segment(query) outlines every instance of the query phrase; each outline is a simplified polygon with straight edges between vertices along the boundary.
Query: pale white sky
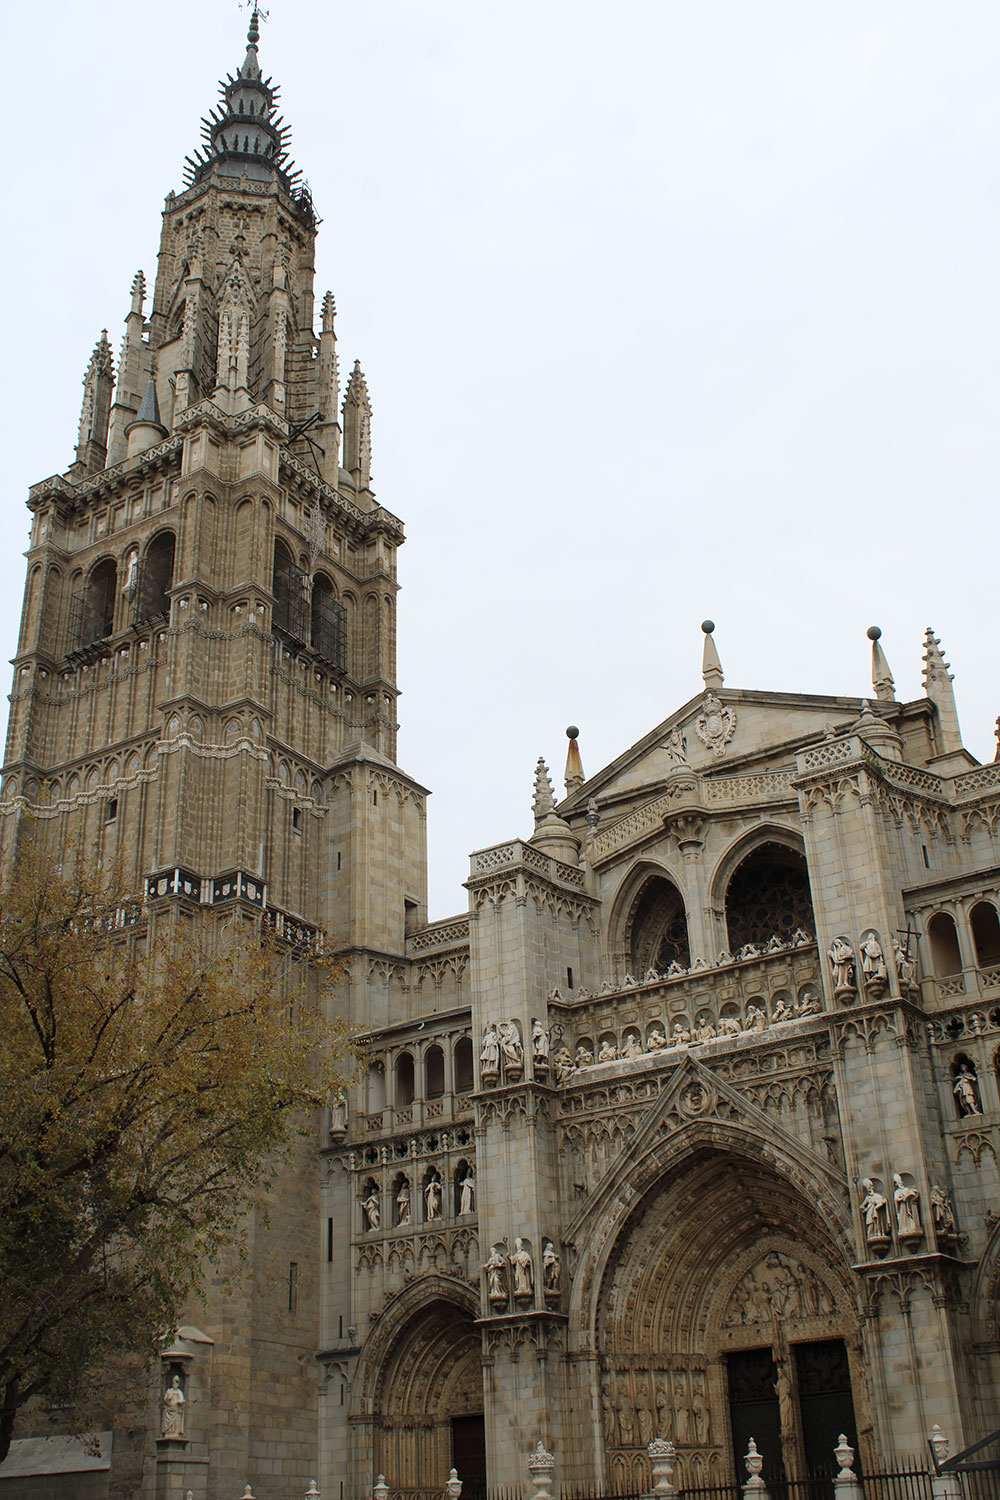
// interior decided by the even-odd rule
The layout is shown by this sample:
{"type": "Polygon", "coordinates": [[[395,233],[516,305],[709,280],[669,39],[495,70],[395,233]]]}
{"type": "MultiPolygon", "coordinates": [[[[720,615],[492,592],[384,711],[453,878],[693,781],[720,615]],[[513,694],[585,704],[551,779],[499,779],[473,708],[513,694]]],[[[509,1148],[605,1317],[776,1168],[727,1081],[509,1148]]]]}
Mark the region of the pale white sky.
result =
{"type": "MultiPolygon", "coordinates": [[[[336,292],[342,368],[360,356],[374,401],[374,487],[409,531],[400,561],[400,763],[435,792],[430,804],[431,915],[464,909],[468,850],[529,830],[533,763],[543,752],[561,779],[566,723],[579,723],[585,770],[593,773],[700,688],[701,619],[710,614],[730,687],[870,694],[868,624],[879,622],[900,698],[919,694],[922,630],[933,624],[952,663],[966,744],[990,760],[997,712],[997,329],[1000,220],[1000,10],[992,0],[835,0],[503,0],[376,0],[366,5],[275,0],[259,54],[279,84],[296,154],[322,218],[316,289],[336,292]]],[[[117,350],[134,270],[153,278],[163,196],[177,187],[220,77],[241,60],[248,15],[229,0],[176,0],[166,5],[52,2],[8,9],[4,28],[7,214],[2,249],[7,544],[0,560],[0,637],[13,653],[22,586],[26,486],[71,461],[85,364],[102,325],[117,350]]]]}

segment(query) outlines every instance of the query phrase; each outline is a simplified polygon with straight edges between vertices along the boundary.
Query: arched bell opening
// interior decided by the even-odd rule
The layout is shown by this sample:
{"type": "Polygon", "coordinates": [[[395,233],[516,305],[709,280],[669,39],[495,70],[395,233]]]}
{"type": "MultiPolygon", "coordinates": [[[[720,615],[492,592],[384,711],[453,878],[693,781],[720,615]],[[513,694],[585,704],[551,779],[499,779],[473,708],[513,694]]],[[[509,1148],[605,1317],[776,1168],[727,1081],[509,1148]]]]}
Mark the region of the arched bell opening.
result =
{"type": "Polygon", "coordinates": [[[391,1494],[410,1500],[439,1500],[451,1468],[456,1468],[463,1480],[463,1494],[484,1494],[486,1479],[481,1340],[471,1311],[441,1297],[419,1308],[401,1329],[382,1367],[375,1400],[373,1471],[384,1475],[391,1494]]]}
{"type": "Polygon", "coordinates": [[[812,936],[816,931],[806,859],[801,852],[783,843],[770,841],[753,848],[739,864],[727,884],[725,906],[729,951],[736,956],[749,943],[763,950],[774,937],[784,944],[790,943],[797,930],[812,936]]]}
{"type": "Polygon", "coordinates": [[[787,1178],[757,1162],[706,1146],[696,1150],[645,1194],[620,1234],[605,1269],[597,1311],[595,1346],[600,1352],[606,1487],[611,1494],[645,1493],[651,1485],[646,1446],[654,1436],[673,1441],[679,1457],[674,1483],[686,1488],[742,1481],[748,1439],[753,1436],[765,1458],[765,1478],[799,1478],[829,1463],[841,1431],[857,1450],[857,1432],[870,1427],[858,1294],[849,1265],[815,1206],[787,1178]]]}
{"type": "Polygon", "coordinates": [[[650,970],[665,973],[675,961],[686,969],[691,965],[686,911],[682,894],[671,881],[661,876],[651,876],[644,884],[636,900],[628,926],[629,938],[630,972],[639,979],[650,970]]]}

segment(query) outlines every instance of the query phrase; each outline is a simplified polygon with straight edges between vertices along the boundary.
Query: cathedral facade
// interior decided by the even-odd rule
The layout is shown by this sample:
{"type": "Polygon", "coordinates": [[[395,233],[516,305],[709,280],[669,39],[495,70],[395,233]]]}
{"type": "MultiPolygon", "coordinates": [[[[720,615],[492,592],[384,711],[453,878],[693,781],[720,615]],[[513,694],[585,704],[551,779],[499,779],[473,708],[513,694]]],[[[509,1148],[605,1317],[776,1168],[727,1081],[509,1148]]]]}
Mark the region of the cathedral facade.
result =
{"type": "MultiPolygon", "coordinates": [[[[163,1353],[151,1387],[109,1415],[102,1461],[75,1474],[75,1495],[231,1500],[249,1481],[258,1500],[290,1500],[315,1479],[324,1498],[362,1500],[379,1474],[398,1500],[438,1496],[452,1466],[468,1486],[521,1487],[526,1456],[541,1440],[568,1492],[648,1492],[650,1439],[672,1440],[682,1487],[737,1481],[751,1435],[769,1475],[805,1475],[847,1434],[864,1471],[923,1450],[934,1422],[960,1447],[1000,1426],[1000,764],[981,766],[962,746],[949,668],[931,631],[924,642],[924,697],[900,703],[876,628],[871,629],[872,695],[854,698],[727,688],[711,623],[705,621],[703,679],[693,696],[603,770],[586,778],[571,725],[562,798],[538,763],[531,832],[472,853],[464,911],[427,922],[425,790],[396,763],[395,596],[402,525],[371,491],[371,406],[360,366],[341,382],[331,294],[314,309],[315,207],[290,160],[271,82],[261,73],[255,12],[243,65],[226,81],[182,190],[166,198],[153,300],[136,276],[118,366],[103,335],[88,367],[75,463],[31,488],[32,530],[0,806],[3,853],[9,858],[25,825],[125,865],[152,927],[224,908],[267,922],[295,956],[336,938],[345,973],[338,1002],[358,1035],[362,1064],[247,1226],[247,1260],[215,1277],[163,1353]]],[[[28,1493],[15,1442],[0,1493],[28,1493]]]]}

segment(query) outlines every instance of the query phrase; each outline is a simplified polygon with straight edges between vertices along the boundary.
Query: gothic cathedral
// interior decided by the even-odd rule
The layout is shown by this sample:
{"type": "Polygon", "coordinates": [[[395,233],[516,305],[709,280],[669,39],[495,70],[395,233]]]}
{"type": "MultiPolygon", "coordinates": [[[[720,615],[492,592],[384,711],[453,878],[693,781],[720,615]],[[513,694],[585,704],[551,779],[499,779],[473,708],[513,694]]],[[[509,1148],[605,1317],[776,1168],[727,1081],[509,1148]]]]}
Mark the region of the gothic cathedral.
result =
{"type": "MultiPolygon", "coordinates": [[[[936,1422],[959,1448],[1000,1426],[1000,763],[982,767],[962,746],[949,669],[934,634],[925,637],[925,697],[901,703],[875,627],[869,699],[727,688],[711,622],[705,622],[703,681],[692,698],[589,779],[571,725],[562,799],[538,762],[532,832],[472,854],[464,912],[427,923],[425,790],[396,764],[395,595],[401,524],[371,491],[371,405],[359,365],[341,385],[331,294],[314,310],[315,213],[259,62],[256,11],[243,64],[225,83],[182,190],[166,197],[153,299],[136,275],[118,366],[103,335],[88,366],[75,463],[31,488],[32,529],[0,806],[3,852],[9,859],[25,821],[104,860],[117,856],[145,898],[144,921],[196,921],[204,907],[263,914],[294,955],[335,937],[346,965],[340,1001],[360,1039],[364,1062],[249,1226],[246,1262],[213,1281],[164,1351],[138,1420],[109,1411],[100,1457],[74,1474],[75,1496],[233,1500],[248,1482],[258,1500],[291,1500],[315,1481],[326,1500],[363,1500],[380,1474],[394,1500],[431,1500],[455,1466],[466,1490],[522,1487],[527,1456],[541,1441],[566,1493],[648,1493],[650,1440],[672,1440],[680,1488],[740,1481],[751,1436],[773,1477],[827,1465],[843,1432],[864,1471],[921,1453],[936,1422]],[[163,1393],[184,1390],[183,1428],[164,1420],[163,1393]]],[[[0,1473],[0,1496],[20,1491],[17,1441],[0,1473]]]]}

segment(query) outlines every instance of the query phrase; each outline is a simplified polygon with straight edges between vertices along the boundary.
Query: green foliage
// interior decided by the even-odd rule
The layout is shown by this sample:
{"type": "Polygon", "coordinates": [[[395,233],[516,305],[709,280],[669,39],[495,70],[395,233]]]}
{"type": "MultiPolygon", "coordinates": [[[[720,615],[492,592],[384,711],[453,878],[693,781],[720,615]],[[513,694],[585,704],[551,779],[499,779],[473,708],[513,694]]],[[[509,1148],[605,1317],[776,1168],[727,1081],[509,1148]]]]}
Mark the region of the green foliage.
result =
{"type": "MultiPolygon", "coordinates": [[[[7,1452],[16,1412],[32,1397],[72,1406],[92,1375],[123,1352],[151,1349],[171,1329],[203,1273],[239,1237],[241,1221],[296,1132],[339,1083],[334,1064],[345,1049],[343,1030],[301,1004],[303,984],[289,990],[289,955],[263,939],[257,923],[165,913],[154,936],[118,881],[68,880],[38,850],[28,850],[0,898],[0,1459],[7,1452]]],[[[312,965],[309,988],[328,991],[336,975],[326,965],[312,965]]]]}

